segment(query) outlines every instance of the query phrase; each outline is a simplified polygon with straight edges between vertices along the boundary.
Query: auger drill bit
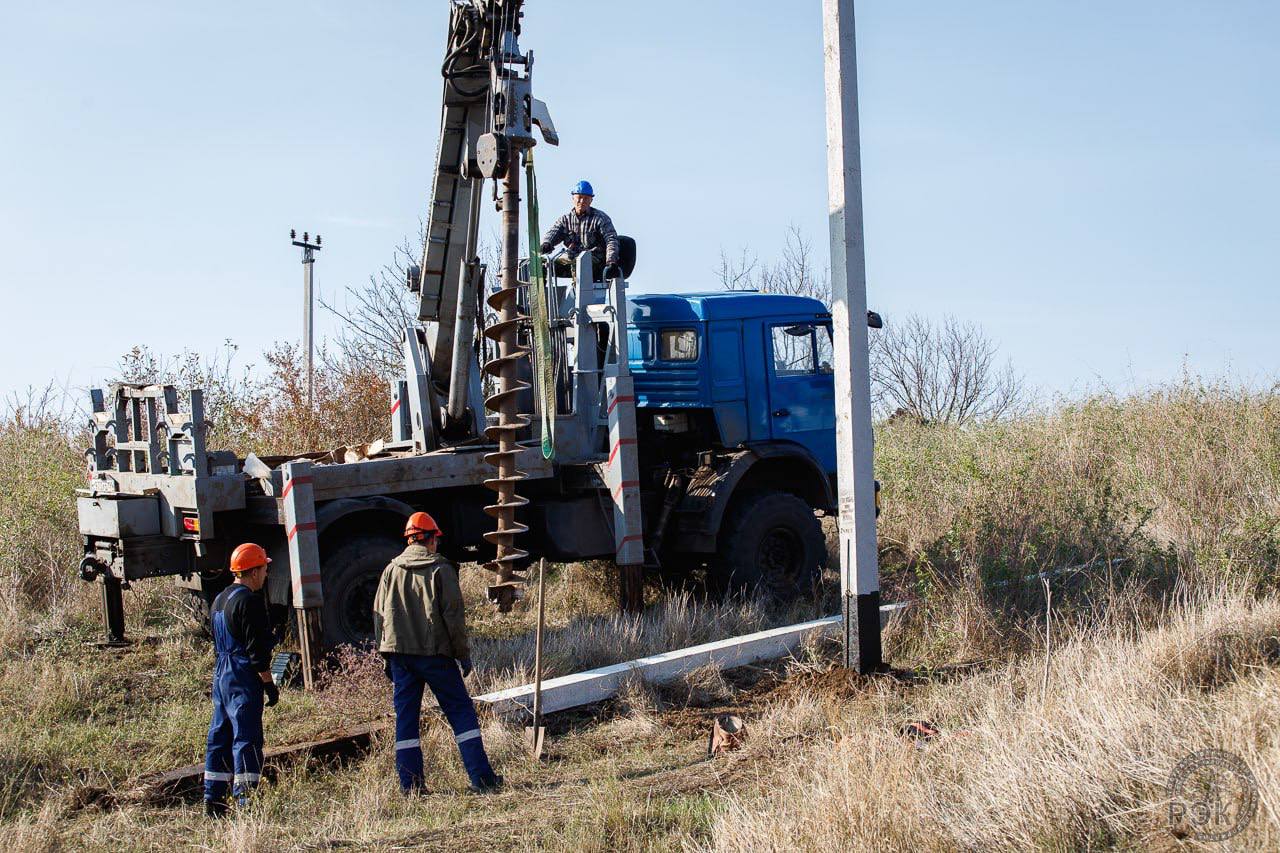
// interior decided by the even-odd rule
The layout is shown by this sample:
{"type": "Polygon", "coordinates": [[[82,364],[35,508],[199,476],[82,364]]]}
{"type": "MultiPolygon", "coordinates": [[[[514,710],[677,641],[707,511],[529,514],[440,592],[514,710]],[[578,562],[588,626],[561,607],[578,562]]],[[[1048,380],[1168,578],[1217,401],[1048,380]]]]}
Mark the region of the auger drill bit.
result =
{"type": "Polygon", "coordinates": [[[515,545],[515,538],[529,529],[516,519],[516,512],[529,501],[516,493],[516,483],[526,475],[517,469],[518,434],[529,426],[529,418],[517,411],[518,397],[531,386],[519,377],[519,363],[529,355],[518,343],[518,331],[521,324],[529,319],[518,311],[518,290],[522,283],[518,280],[517,263],[519,251],[519,168],[514,162],[505,174],[502,201],[503,240],[501,287],[486,300],[499,319],[485,330],[485,335],[497,344],[498,356],[484,364],[483,370],[496,379],[497,391],[485,399],[485,407],[498,415],[498,422],[487,427],[484,434],[497,444],[498,450],[485,455],[485,460],[497,468],[497,476],[485,481],[486,486],[496,492],[498,501],[485,507],[486,513],[496,519],[496,530],[484,534],[485,539],[496,547],[496,556],[484,566],[497,575],[496,583],[488,588],[489,599],[506,613],[523,593],[524,578],[515,571],[528,554],[515,545]]]}

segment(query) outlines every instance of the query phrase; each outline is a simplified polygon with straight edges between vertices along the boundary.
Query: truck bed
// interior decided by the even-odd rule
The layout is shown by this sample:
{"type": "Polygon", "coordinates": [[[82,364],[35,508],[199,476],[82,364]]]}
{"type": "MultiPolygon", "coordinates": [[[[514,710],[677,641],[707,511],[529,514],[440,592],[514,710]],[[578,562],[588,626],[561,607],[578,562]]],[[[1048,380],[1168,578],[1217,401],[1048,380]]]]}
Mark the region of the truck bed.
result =
{"type": "MultiPolygon", "coordinates": [[[[311,471],[313,500],[318,503],[339,499],[424,491],[453,487],[481,485],[494,476],[495,468],[483,458],[497,447],[492,445],[475,445],[459,448],[450,448],[418,454],[399,455],[340,464],[317,464],[311,471]]],[[[283,473],[275,467],[269,482],[263,477],[254,491],[261,491],[261,497],[251,496],[249,500],[250,516],[259,523],[275,521],[283,524],[283,506],[278,499],[283,487],[283,473]]],[[[554,466],[535,448],[524,448],[518,468],[531,480],[553,477],[554,466]]]]}

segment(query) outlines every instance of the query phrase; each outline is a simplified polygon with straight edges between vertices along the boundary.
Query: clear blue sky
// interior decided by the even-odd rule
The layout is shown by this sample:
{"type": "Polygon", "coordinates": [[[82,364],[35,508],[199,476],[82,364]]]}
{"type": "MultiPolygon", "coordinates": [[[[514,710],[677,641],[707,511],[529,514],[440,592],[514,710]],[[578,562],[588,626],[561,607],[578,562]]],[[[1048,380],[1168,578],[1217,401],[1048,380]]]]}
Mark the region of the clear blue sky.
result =
{"type": "MultiPolygon", "coordinates": [[[[1050,392],[1080,390],[1100,380],[1122,387],[1175,377],[1184,363],[1210,374],[1228,370],[1254,380],[1272,376],[1280,356],[1280,215],[1280,50],[1280,4],[1263,0],[1223,2],[862,0],[858,20],[870,304],[890,320],[907,312],[978,320],[1031,382],[1050,392]]],[[[50,2],[7,5],[0,34],[0,282],[6,302],[0,334],[0,393],[57,379],[79,387],[106,378],[119,355],[138,342],[162,352],[211,351],[230,338],[251,358],[271,342],[300,335],[300,270],[289,227],[325,235],[316,275],[326,296],[375,270],[424,213],[439,121],[439,73],[447,16],[444,0],[366,4],[323,2],[181,4],[50,2]]],[[[536,52],[535,85],[562,133],[560,149],[538,148],[544,217],[566,204],[567,186],[581,175],[595,182],[598,205],[641,244],[635,290],[708,289],[721,249],[774,255],[793,222],[825,253],[827,231],[819,0],[644,0],[528,0],[524,46],[536,52]]]]}

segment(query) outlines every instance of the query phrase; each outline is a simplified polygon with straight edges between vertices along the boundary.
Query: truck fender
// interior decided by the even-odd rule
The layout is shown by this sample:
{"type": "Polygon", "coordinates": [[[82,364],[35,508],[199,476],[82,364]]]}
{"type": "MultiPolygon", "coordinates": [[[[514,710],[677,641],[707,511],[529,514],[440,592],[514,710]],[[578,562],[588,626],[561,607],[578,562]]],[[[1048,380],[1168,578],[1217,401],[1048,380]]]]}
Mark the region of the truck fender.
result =
{"type": "Polygon", "coordinates": [[[317,534],[322,537],[328,529],[341,520],[358,513],[375,512],[406,519],[414,512],[413,508],[404,502],[384,496],[371,496],[360,498],[343,498],[331,501],[317,507],[316,516],[317,534]]]}
{"type": "Polygon", "coordinates": [[[785,442],[774,442],[751,446],[759,461],[772,460],[785,461],[787,465],[799,464],[803,465],[803,473],[796,472],[793,476],[794,488],[780,487],[784,491],[791,491],[807,501],[813,508],[833,513],[836,508],[836,498],[833,475],[827,476],[821,464],[811,451],[802,445],[785,442]]]}
{"type": "Polygon", "coordinates": [[[722,458],[712,466],[701,469],[690,483],[677,510],[679,515],[674,544],[681,549],[704,553],[715,552],[718,535],[726,513],[734,497],[743,489],[777,490],[796,494],[816,509],[833,511],[835,504],[831,483],[814,456],[800,445],[782,443],[759,444],[722,458]]]}
{"type": "MultiPolygon", "coordinates": [[[[371,496],[360,498],[342,498],[319,505],[316,509],[316,528],[320,541],[322,556],[328,544],[324,538],[326,531],[341,532],[341,522],[348,518],[354,528],[357,514],[369,512],[376,513],[388,523],[393,519],[407,518],[415,510],[401,501],[382,496],[371,496]]],[[[277,604],[290,603],[292,596],[287,542],[283,537],[266,547],[273,562],[268,575],[268,593],[271,601],[277,604]]]]}

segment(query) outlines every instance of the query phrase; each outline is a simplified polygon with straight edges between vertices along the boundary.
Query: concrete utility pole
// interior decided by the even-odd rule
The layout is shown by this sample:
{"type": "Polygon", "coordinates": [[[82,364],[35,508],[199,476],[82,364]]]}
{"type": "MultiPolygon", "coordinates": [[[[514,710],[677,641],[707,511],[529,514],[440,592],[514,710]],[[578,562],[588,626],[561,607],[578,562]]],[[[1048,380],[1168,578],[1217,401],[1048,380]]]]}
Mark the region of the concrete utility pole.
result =
{"type": "Polygon", "coordinates": [[[302,261],[304,272],[304,310],[303,315],[305,362],[307,389],[306,401],[308,409],[313,409],[314,389],[313,356],[313,276],[314,254],[321,249],[321,235],[317,234],[314,243],[310,242],[309,234],[305,231],[301,241],[297,240],[296,230],[291,229],[290,236],[293,241],[292,245],[302,248],[302,261]]]}
{"type": "Polygon", "coordinates": [[[854,16],[854,0],[823,0],[823,24],[828,154],[828,183],[834,352],[839,529],[845,666],[869,674],[882,666],[870,385],[854,16]]]}

